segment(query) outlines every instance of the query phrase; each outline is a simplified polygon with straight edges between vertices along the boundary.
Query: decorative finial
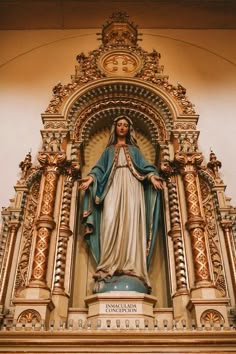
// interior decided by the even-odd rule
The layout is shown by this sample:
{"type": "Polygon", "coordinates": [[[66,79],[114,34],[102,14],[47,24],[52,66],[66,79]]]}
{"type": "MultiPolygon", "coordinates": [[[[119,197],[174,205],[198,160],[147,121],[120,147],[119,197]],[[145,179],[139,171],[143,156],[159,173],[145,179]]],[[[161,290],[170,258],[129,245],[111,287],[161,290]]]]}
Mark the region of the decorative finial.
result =
{"type": "Polygon", "coordinates": [[[223,167],[222,166],[221,162],[219,160],[218,161],[216,156],[212,149],[210,149],[210,154],[209,161],[207,165],[207,167],[211,169],[217,178],[218,176],[219,178],[219,168],[223,167]]]}
{"type": "Polygon", "coordinates": [[[27,173],[30,168],[32,165],[31,159],[32,161],[31,152],[31,148],[30,151],[26,156],[24,160],[20,162],[19,167],[20,167],[22,171],[22,175],[21,179],[26,179],[27,173]]]}
{"type": "Polygon", "coordinates": [[[102,35],[102,39],[103,45],[108,46],[110,45],[115,46],[133,46],[137,45],[138,37],[137,27],[133,23],[128,20],[129,16],[124,12],[117,12],[112,14],[112,15],[105,25],[103,27],[101,35],[102,35]]]}

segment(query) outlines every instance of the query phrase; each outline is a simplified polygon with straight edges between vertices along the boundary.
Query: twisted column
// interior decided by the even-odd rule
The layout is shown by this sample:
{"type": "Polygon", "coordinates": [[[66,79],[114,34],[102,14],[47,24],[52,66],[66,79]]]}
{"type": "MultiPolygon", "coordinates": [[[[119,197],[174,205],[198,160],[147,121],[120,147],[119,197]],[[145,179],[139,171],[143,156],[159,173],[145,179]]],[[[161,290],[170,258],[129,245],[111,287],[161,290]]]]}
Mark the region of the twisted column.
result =
{"type": "Polygon", "coordinates": [[[53,215],[54,209],[56,192],[58,179],[60,171],[60,167],[65,161],[66,157],[64,153],[60,152],[49,153],[45,152],[46,153],[39,153],[38,158],[39,161],[44,168],[45,180],[41,206],[40,215],[36,225],[37,227],[37,231],[35,251],[34,255],[32,273],[30,282],[29,287],[38,287],[47,288],[46,283],[46,273],[47,269],[48,253],[50,242],[50,238],[52,231],[55,227],[55,223],[53,219],[53,215]]]}
{"type": "Polygon", "coordinates": [[[194,269],[196,286],[200,287],[203,286],[211,286],[210,273],[206,247],[204,231],[205,229],[205,224],[201,214],[200,203],[200,197],[198,193],[197,182],[197,166],[200,165],[203,159],[202,154],[198,153],[186,153],[178,152],[175,158],[177,163],[180,165],[180,171],[183,177],[185,193],[187,204],[187,208],[188,218],[187,225],[191,238],[192,250],[194,265],[194,269]]]}
{"type": "Polygon", "coordinates": [[[66,176],[64,184],[64,187],[61,212],[61,217],[59,231],[59,236],[58,241],[56,258],[55,273],[53,292],[53,294],[60,294],[65,295],[65,288],[64,284],[65,278],[65,274],[66,258],[68,241],[69,237],[72,233],[70,229],[69,220],[70,218],[71,200],[72,189],[74,181],[71,176],[66,176]]]}
{"type": "Polygon", "coordinates": [[[187,279],[185,259],[183,242],[181,224],[180,225],[179,205],[175,177],[170,177],[167,183],[170,204],[170,215],[171,229],[169,233],[172,239],[173,243],[176,274],[176,295],[183,294],[188,294],[187,285],[187,279]]]}

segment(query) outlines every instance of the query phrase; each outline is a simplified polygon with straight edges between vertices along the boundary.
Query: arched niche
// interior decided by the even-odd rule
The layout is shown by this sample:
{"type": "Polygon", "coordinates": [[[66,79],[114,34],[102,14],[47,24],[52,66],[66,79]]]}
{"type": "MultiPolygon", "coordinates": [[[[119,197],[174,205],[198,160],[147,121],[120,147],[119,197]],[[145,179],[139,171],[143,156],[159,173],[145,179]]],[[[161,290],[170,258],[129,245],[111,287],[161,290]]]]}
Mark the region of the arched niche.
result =
{"type": "MultiPolygon", "coordinates": [[[[71,150],[76,151],[77,157],[80,162],[82,177],[86,175],[97,160],[106,146],[111,126],[114,118],[121,115],[127,115],[132,119],[136,132],[138,144],[145,157],[152,163],[158,166],[160,162],[161,151],[163,146],[172,151],[171,134],[174,123],[174,110],[162,96],[152,88],[146,86],[135,80],[111,82],[107,81],[96,85],[80,95],[74,95],[73,100],[65,111],[67,118],[67,125],[69,129],[71,138],[71,150]]],[[[84,307],[84,298],[92,294],[93,284],[93,276],[96,266],[89,252],[83,236],[83,227],[80,222],[81,207],[83,196],[82,192],[78,197],[77,208],[75,212],[75,235],[74,258],[71,305],[74,309],[84,307]]],[[[158,307],[170,307],[170,290],[168,264],[169,257],[168,253],[166,216],[168,207],[163,196],[160,223],[156,245],[149,272],[152,288],[152,294],[158,298],[158,307]]]]}

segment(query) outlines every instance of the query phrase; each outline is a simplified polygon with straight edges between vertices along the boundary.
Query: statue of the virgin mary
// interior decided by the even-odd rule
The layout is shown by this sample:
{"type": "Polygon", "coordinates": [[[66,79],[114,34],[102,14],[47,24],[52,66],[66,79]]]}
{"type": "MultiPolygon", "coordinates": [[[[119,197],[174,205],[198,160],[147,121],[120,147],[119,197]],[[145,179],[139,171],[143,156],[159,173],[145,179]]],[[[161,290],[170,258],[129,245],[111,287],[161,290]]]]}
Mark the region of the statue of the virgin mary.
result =
{"type": "Polygon", "coordinates": [[[97,264],[97,268],[94,277],[97,282],[93,292],[122,291],[136,291],[150,294],[151,288],[148,273],[148,269],[152,255],[157,232],[160,203],[160,189],[162,189],[162,180],[159,176],[155,166],[149,163],[143,156],[138,148],[132,122],[128,117],[120,116],[114,120],[107,146],[97,163],[91,170],[87,177],[81,180],[80,189],[85,190],[83,217],[83,222],[85,226],[85,237],[97,264]]]}

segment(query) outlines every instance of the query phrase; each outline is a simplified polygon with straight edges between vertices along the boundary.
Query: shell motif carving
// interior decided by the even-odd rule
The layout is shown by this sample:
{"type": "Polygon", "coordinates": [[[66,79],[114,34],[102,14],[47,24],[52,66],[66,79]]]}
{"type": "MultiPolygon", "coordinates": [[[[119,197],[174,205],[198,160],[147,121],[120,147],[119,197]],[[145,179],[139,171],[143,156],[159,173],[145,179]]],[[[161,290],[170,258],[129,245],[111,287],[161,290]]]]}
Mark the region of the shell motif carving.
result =
{"type": "Polygon", "coordinates": [[[34,322],[39,323],[41,322],[41,315],[36,310],[32,309],[28,309],[24,311],[19,315],[18,320],[19,323],[30,323],[34,322]]]}
{"type": "Polygon", "coordinates": [[[201,316],[200,321],[202,323],[206,324],[211,323],[218,324],[223,323],[225,322],[224,318],[221,314],[221,313],[213,309],[209,309],[209,310],[204,311],[201,316]]]}

